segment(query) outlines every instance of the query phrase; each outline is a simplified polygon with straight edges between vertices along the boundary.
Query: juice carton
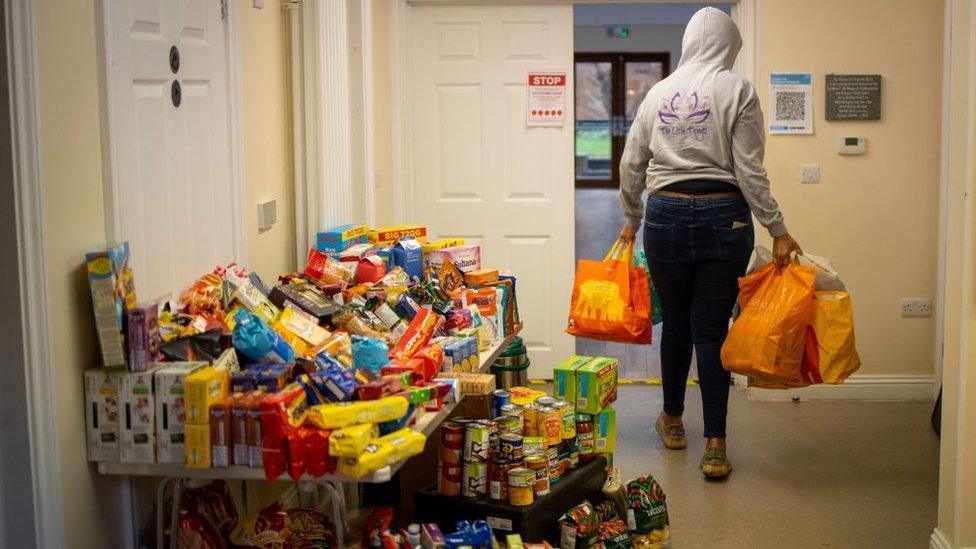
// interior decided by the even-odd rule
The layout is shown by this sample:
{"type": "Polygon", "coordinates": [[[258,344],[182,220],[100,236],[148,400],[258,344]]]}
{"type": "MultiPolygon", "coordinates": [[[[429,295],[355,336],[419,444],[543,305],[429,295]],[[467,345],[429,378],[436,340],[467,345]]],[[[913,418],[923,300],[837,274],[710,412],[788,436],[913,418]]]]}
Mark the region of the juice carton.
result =
{"type": "Polygon", "coordinates": [[[613,454],[616,446],[616,415],[615,410],[612,405],[608,405],[597,414],[593,416],[594,426],[594,448],[597,453],[613,454]]]}
{"type": "Polygon", "coordinates": [[[157,303],[151,302],[137,305],[126,312],[127,330],[126,341],[128,350],[129,370],[135,372],[145,372],[159,355],[160,335],[157,320],[157,303]]]}
{"type": "Polygon", "coordinates": [[[316,245],[316,249],[322,253],[339,254],[354,245],[367,242],[367,226],[358,224],[346,224],[323,231],[317,232],[316,245]]]}
{"type": "Polygon", "coordinates": [[[156,369],[154,375],[156,419],[157,463],[180,463],[184,462],[185,418],[186,412],[184,383],[187,376],[195,370],[206,366],[207,362],[176,362],[163,365],[156,369]]]}
{"type": "Polygon", "coordinates": [[[395,243],[401,238],[407,236],[411,236],[422,242],[427,240],[427,227],[420,225],[401,225],[399,226],[388,226],[371,229],[368,234],[368,241],[373,244],[383,246],[389,245],[395,243]]]}
{"type": "Polygon", "coordinates": [[[145,372],[134,372],[118,374],[120,381],[120,391],[123,414],[120,432],[120,462],[125,463],[155,463],[155,413],[153,389],[154,370],[145,372]]]}
{"type": "Polygon", "coordinates": [[[597,414],[606,406],[615,401],[617,397],[618,359],[605,357],[596,357],[577,369],[577,387],[576,410],[579,413],[597,414]]]}
{"type": "Polygon", "coordinates": [[[577,403],[577,386],[576,382],[577,370],[582,366],[593,359],[593,357],[583,356],[576,355],[568,359],[561,364],[556,366],[553,371],[553,397],[561,398],[570,403],[577,403]]]}
{"type": "Polygon", "coordinates": [[[391,251],[391,262],[392,266],[400,266],[411,279],[418,280],[423,279],[423,259],[420,243],[413,237],[403,237],[393,247],[391,251]]]}
{"type": "Polygon", "coordinates": [[[99,368],[85,371],[84,378],[86,401],[87,452],[88,460],[94,462],[118,462],[120,458],[119,437],[120,408],[119,379],[116,374],[108,374],[99,368]]]}
{"type": "Polygon", "coordinates": [[[210,406],[224,398],[229,393],[229,375],[226,370],[214,368],[213,366],[207,366],[196,370],[186,377],[184,382],[186,413],[186,425],[209,425],[209,412],[210,406]]]}
{"type": "Polygon", "coordinates": [[[123,333],[124,328],[125,310],[136,306],[136,301],[132,271],[129,265],[129,252],[128,241],[121,244],[112,245],[103,250],[97,250],[86,252],[86,264],[103,367],[108,373],[128,371],[123,333]]]}

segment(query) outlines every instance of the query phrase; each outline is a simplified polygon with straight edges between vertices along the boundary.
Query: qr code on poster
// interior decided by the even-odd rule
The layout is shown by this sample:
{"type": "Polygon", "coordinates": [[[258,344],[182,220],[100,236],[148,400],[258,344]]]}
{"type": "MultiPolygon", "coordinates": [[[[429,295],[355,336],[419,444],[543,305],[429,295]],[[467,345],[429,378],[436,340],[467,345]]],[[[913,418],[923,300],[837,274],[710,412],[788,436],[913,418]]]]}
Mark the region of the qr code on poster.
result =
{"type": "Polygon", "coordinates": [[[780,91],[776,93],[775,112],[775,119],[783,121],[801,121],[805,119],[805,93],[798,91],[780,91]]]}

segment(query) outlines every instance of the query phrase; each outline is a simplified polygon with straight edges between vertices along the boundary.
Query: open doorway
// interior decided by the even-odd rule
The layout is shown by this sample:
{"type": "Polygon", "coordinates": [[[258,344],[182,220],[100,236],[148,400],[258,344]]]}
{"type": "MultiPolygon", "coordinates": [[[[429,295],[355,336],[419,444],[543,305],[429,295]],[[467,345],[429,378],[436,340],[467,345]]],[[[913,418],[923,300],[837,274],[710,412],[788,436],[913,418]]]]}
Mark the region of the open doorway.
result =
{"type": "MultiPolygon", "coordinates": [[[[637,109],[651,87],[669,74],[679,64],[684,27],[693,14],[702,7],[711,5],[730,13],[732,4],[578,4],[574,6],[575,130],[575,259],[602,257],[613,243],[623,224],[618,197],[619,180],[618,165],[626,137],[637,109]]],[[[653,381],[660,378],[660,324],[654,328],[653,345],[631,345],[576,338],[576,354],[619,357],[621,378],[634,381],[653,381]]],[[[639,231],[635,250],[642,250],[642,236],[639,231]]]]}

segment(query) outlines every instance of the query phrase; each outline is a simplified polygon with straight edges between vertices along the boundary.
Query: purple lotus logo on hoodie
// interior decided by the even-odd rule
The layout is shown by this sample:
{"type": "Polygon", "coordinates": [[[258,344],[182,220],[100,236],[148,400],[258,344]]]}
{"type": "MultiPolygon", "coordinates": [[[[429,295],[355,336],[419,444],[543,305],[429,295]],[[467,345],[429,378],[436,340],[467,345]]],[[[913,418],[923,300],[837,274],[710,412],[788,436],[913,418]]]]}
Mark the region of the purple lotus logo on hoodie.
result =
{"type": "Polygon", "coordinates": [[[709,118],[711,113],[709,97],[694,90],[689,96],[682,96],[680,92],[676,93],[669,99],[662,99],[661,106],[658,111],[658,118],[661,123],[660,130],[664,135],[678,137],[691,136],[701,142],[707,134],[708,130],[704,123],[709,118]]]}

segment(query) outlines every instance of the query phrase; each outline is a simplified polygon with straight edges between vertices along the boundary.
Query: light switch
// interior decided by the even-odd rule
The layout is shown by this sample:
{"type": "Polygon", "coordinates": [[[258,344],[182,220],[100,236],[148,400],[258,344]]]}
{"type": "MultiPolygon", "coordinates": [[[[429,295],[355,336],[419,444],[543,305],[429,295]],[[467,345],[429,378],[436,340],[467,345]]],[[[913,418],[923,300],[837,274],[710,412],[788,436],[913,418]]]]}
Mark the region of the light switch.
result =
{"type": "Polygon", "coordinates": [[[277,221],[276,199],[273,199],[258,203],[258,227],[259,231],[265,231],[271,228],[277,221]]]}
{"type": "Polygon", "coordinates": [[[820,182],[820,166],[817,164],[805,164],[801,166],[801,183],[816,183],[820,182]]]}
{"type": "Polygon", "coordinates": [[[253,0],[253,7],[259,9],[263,8],[264,6],[264,0],[253,0]]]}

